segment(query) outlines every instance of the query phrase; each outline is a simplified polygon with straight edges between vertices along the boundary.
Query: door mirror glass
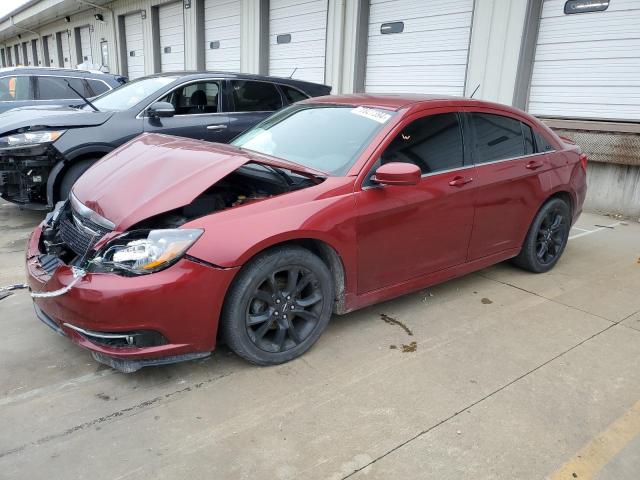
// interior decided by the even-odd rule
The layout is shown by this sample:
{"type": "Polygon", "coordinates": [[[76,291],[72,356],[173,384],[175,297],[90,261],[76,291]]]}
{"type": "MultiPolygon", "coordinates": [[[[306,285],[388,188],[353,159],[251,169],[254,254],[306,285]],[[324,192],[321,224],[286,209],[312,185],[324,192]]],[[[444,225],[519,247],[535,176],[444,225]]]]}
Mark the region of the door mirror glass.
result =
{"type": "Polygon", "coordinates": [[[421,171],[418,165],[400,162],[392,162],[383,165],[378,168],[372,178],[373,182],[383,185],[416,185],[420,182],[421,176],[421,171]]]}
{"type": "Polygon", "coordinates": [[[175,115],[175,111],[174,107],[171,103],[167,102],[160,101],[152,104],[148,109],[148,113],[149,117],[155,118],[164,117],[172,117],[175,115]]]}

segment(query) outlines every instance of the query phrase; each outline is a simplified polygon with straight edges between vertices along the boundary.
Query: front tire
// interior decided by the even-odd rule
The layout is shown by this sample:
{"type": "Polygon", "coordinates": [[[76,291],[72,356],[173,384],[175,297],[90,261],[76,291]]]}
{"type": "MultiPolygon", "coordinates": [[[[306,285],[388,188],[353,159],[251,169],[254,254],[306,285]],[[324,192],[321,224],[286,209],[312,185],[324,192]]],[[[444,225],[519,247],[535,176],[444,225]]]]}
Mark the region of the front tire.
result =
{"type": "Polygon", "coordinates": [[[58,189],[58,196],[57,201],[63,200],[67,199],[72,188],[75,183],[85,171],[89,169],[98,159],[88,159],[79,161],[70,165],[64,173],[58,189]]]}
{"type": "Polygon", "coordinates": [[[571,210],[565,201],[559,198],[553,198],[546,202],[538,212],[530,227],[520,252],[514,259],[513,263],[526,270],[536,273],[542,273],[551,270],[558,261],[566,246],[571,226],[571,210]]]}
{"type": "Polygon", "coordinates": [[[334,299],[334,288],[332,275],[322,260],[308,250],[297,246],[273,248],[251,260],[240,272],[228,292],[222,312],[220,328],[223,338],[234,352],[252,363],[260,365],[274,365],[289,361],[303,354],[317,341],[330,320],[334,299]]]}

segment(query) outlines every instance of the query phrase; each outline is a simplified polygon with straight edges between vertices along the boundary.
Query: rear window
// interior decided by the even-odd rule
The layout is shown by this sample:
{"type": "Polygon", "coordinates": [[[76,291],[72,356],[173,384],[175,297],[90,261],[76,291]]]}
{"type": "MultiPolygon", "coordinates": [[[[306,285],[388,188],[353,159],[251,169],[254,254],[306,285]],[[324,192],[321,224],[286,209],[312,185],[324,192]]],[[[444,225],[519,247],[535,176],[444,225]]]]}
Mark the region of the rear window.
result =
{"type": "Polygon", "coordinates": [[[475,163],[485,163],[500,160],[520,157],[525,154],[524,136],[521,122],[512,118],[494,114],[476,113],[470,113],[470,122],[474,131],[473,146],[475,163]]]}
{"type": "Polygon", "coordinates": [[[288,103],[293,103],[309,98],[308,96],[297,89],[289,86],[279,85],[288,103]]]}
{"type": "Polygon", "coordinates": [[[87,81],[91,90],[93,94],[92,96],[96,96],[106,92],[107,91],[111,89],[103,82],[98,80],[87,79],[86,81],[87,81]]]}
{"type": "Polygon", "coordinates": [[[236,112],[265,111],[273,111],[282,108],[282,101],[279,92],[273,84],[266,82],[235,80],[231,81],[234,103],[236,112]]]}
{"type": "Polygon", "coordinates": [[[69,88],[69,85],[86,97],[93,96],[84,80],[79,78],[68,78],[49,76],[38,76],[38,99],[43,100],[70,99],[80,98],[74,91],[69,88]]]}

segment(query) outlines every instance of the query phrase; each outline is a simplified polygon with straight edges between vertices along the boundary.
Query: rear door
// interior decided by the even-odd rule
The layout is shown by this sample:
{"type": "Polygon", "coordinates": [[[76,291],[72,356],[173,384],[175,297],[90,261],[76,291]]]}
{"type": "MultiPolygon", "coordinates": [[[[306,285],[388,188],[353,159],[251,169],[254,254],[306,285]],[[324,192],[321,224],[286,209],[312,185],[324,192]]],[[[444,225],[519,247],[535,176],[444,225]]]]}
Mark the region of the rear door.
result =
{"type": "Polygon", "coordinates": [[[469,261],[512,249],[520,248],[531,221],[544,199],[544,175],[552,168],[545,153],[536,153],[532,129],[528,124],[501,111],[488,108],[475,108],[466,113],[472,154],[476,168],[476,183],[478,191],[473,230],[469,250],[469,261]]]}
{"type": "Polygon", "coordinates": [[[184,84],[176,88],[159,100],[169,102],[174,106],[176,113],[173,117],[165,118],[151,118],[145,112],[144,125],[144,131],[169,134],[216,142],[226,143],[229,139],[228,126],[229,120],[228,116],[223,110],[223,97],[221,93],[221,87],[223,83],[221,80],[199,80],[184,84]]]}
{"type": "Polygon", "coordinates": [[[406,120],[369,172],[369,179],[379,165],[391,162],[403,162],[416,164],[423,173],[420,183],[414,186],[381,186],[366,180],[361,191],[356,193],[358,262],[358,295],[415,279],[465,262],[472,229],[475,197],[474,168],[465,158],[462,130],[458,112],[432,111],[426,116],[415,116],[406,120]]]}
{"type": "Polygon", "coordinates": [[[281,94],[274,84],[266,81],[240,80],[228,80],[229,116],[229,130],[228,134],[229,140],[240,134],[261,121],[283,106],[281,94]]]}

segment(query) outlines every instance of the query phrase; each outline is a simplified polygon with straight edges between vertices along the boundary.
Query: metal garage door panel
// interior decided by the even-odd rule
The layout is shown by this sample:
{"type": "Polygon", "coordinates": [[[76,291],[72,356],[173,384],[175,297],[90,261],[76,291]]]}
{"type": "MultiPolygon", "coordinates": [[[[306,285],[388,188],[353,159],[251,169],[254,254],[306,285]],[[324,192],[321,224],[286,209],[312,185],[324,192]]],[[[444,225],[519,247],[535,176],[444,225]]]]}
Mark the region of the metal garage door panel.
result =
{"type": "Polygon", "coordinates": [[[294,0],[271,0],[270,4],[269,37],[269,74],[288,77],[295,71],[292,77],[320,83],[324,83],[325,77],[326,36],[327,24],[327,0],[317,0],[301,3],[294,0]],[[287,35],[291,35],[291,41],[287,43],[277,43],[278,35],[287,35]]]}
{"type": "Polygon", "coordinates": [[[54,39],[54,35],[49,35],[42,38],[46,45],[46,50],[48,54],[49,67],[59,67],[58,60],[58,54],[56,45],[54,39]]]}
{"type": "Polygon", "coordinates": [[[71,68],[71,61],[70,50],[69,37],[67,31],[61,31],[60,34],[60,38],[63,60],[62,58],[63,67],[67,68],[71,68]]]}
{"type": "Polygon", "coordinates": [[[205,66],[207,70],[240,71],[240,21],[241,3],[236,0],[205,0],[204,18],[205,30],[205,66]]]}
{"type": "Polygon", "coordinates": [[[185,67],[184,36],[184,29],[183,6],[182,1],[159,7],[160,54],[161,72],[176,71],[183,71],[185,67]]]}
{"type": "Polygon", "coordinates": [[[127,75],[130,79],[134,79],[143,76],[145,72],[144,57],[144,48],[143,25],[141,15],[139,12],[124,17],[125,36],[127,61],[127,75]]]}
{"type": "Polygon", "coordinates": [[[32,45],[31,44],[31,40],[30,40],[26,42],[27,58],[27,64],[31,66],[35,66],[33,55],[32,45]]]}
{"type": "Polygon", "coordinates": [[[640,120],[640,39],[638,35],[640,22],[640,4],[635,0],[613,0],[606,11],[581,14],[565,15],[563,11],[565,2],[561,0],[546,0],[543,6],[535,55],[528,107],[530,112],[537,115],[612,120],[640,120]]]}
{"type": "Polygon", "coordinates": [[[369,22],[365,83],[365,91],[375,93],[391,92],[432,93],[463,95],[467,64],[472,18],[473,0],[434,0],[427,3],[420,0],[371,0],[369,22]],[[403,22],[404,28],[401,33],[381,34],[382,23],[403,22]]]}
{"type": "Polygon", "coordinates": [[[85,63],[86,62],[92,64],[93,62],[91,46],[91,35],[89,26],[79,28],[82,60],[81,63],[85,63]]]}

